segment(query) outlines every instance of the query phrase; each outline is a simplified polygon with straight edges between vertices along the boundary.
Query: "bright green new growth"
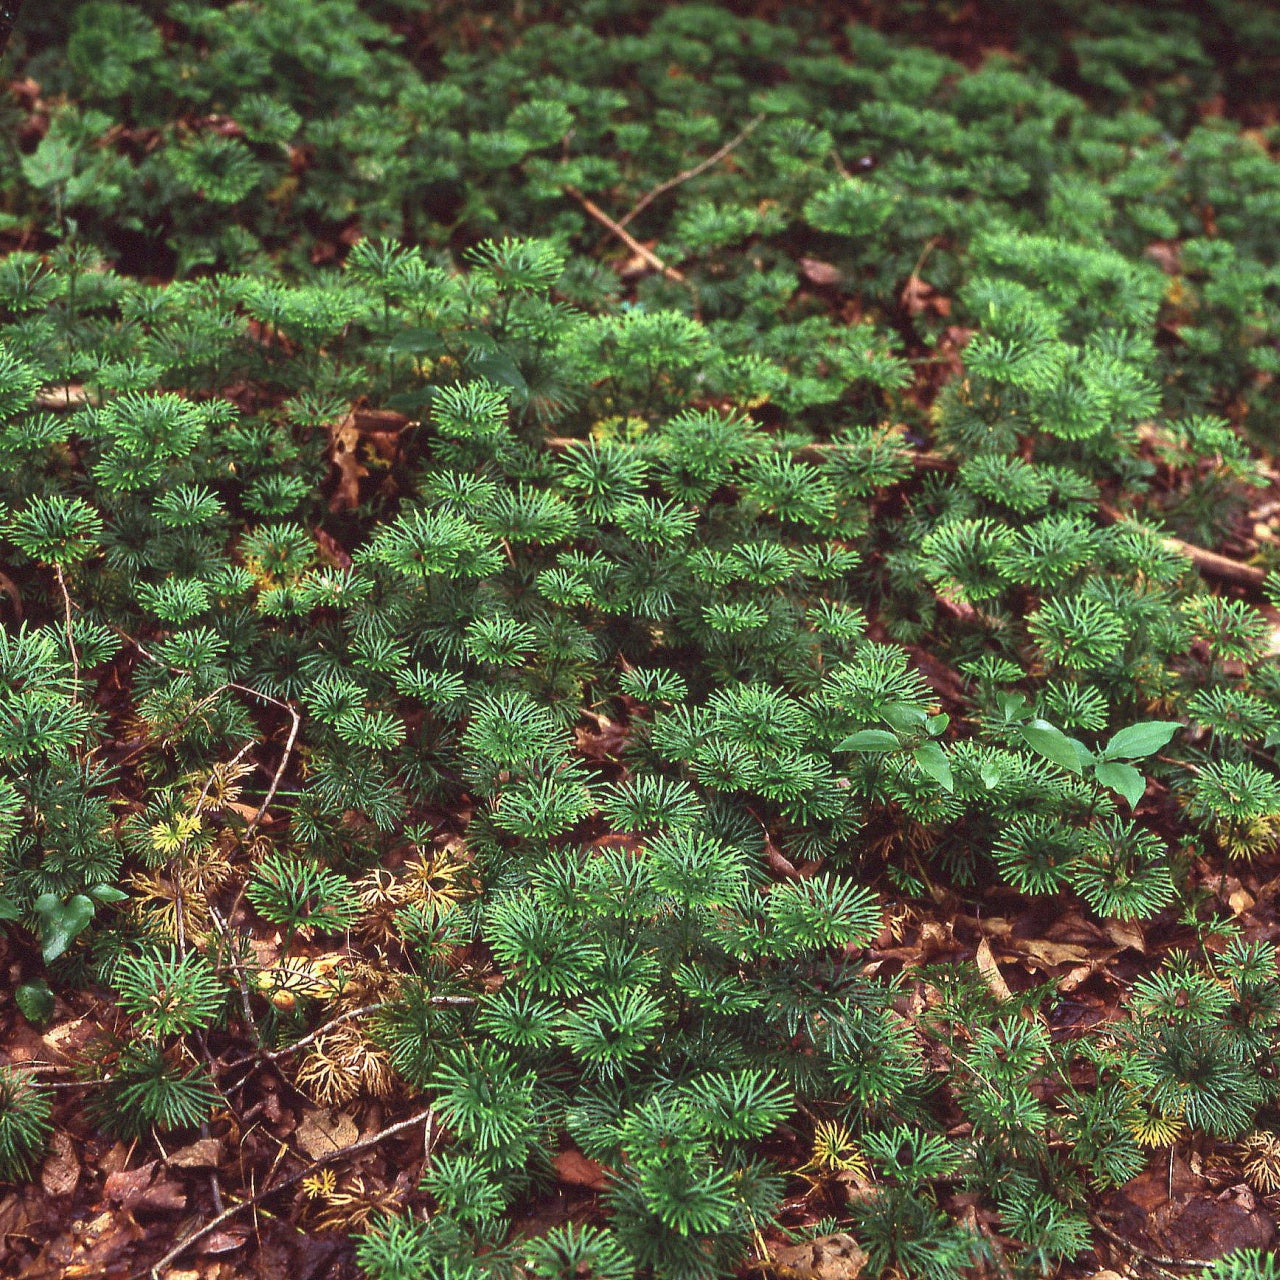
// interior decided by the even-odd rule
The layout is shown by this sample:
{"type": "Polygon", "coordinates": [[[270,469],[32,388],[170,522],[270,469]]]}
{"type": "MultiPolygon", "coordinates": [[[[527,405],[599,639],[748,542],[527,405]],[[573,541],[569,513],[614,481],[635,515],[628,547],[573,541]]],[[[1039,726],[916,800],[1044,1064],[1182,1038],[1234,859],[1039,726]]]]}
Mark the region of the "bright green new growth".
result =
{"type": "Polygon", "coordinates": [[[0,1178],[8,1181],[32,1177],[40,1153],[51,1130],[51,1094],[34,1081],[29,1073],[10,1067],[1,1067],[0,1072],[0,1178]]]}
{"type": "MultiPolygon", "coordinates": [[[[114,988],[120,1023],[88,1051],[92,1114],[105,1130],[139,1140],[214,1123],[235,1092],[204,1050],[213,1031],[246,1052],[290,1047],[336,1015],[364,1011],[275,1061],[320,1106],[421,1095],[441,1123],[422,1183],[360,1233],[355,1255],[372,1280],[729,1276],[776,1231],[780,1205],[855,1168],[875,1179],[842,1220],[882,1273],[954,1280],[973,1264],[1044,1274],[1088,1248],[1090,1199],[1185,1139],[1218,1149],[1276,1121],[1280,982],[1273,945],[1246,939],[1197,867],[1270,858],[1280,831],[1280,693],[1267,618],[1243,592],[1198,573],[1180,539],[1216,547],[1265,479],[1238,427],[1273,427],[1280,180],[1271,134],[1183,116],[1179,85],[1209,87],[1199,19],[1071,4],[1077,96],[1058,85],[1044,47],[976,68],[852,25],[844,57],[818,29],[739,18],[727,8],[573,1],[501,49],[452,47],[428,80],[385,26],[348,0],[130,6],[97,0],[42,19],[32,69],[61,104],[29,151],[0,139],[5,215],[42,236],[0,262],[0,918],[55,984],[114,988]],[[1117,1018],[1083,1036],[1052,982],[1013,992],[967,961],[903,968],[896,947],[937,905],[993,931],[955,934],[966,955],[1012,916],[1070,916],[1149,946],[1117,1018]],[[511,1229],[569,1147],[602,1166],[599,1220],[524,1239],[511,1229]],[[622,218],[671,271],[614,259],[574,191],[622,218]],[[956,1196],[995,1223],[1008,1255],[956,1219],[956,1196]],[[724,158],[648,201],[645,194],[732,143],[724,158]],[[114,140],[116,120],[155,144],[114,140]]],[[[0,1112],[0,1160],[27,1174],[49,1113],[37,1086],[8,1072],[3,1087],[33,1096],[34,1129],[0,1112]]],[[[1225,1280],[1270,1273],[1240,1260],[1218,1265],[1225,1280]]]]}

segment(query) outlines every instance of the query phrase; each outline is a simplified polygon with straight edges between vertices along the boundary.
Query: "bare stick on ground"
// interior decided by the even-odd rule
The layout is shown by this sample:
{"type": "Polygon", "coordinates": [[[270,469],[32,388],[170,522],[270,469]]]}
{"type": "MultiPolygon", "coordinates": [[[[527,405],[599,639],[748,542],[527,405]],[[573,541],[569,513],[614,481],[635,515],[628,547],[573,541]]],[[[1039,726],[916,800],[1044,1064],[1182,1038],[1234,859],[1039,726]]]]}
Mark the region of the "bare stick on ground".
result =
{"type": "Polygon", "coordinates": [[[643,245],[623,227],[575,187],[564,187],[565,193],[578,202],[589,215],[599,222],[652,268],[668,279],[687,286],[687,278],[676,269],[669,266],[648,248],[643,245]]]}
{"type": "Polygon", "coordinates": [[[733,138],[699,163],[664,181],[641,197],[628,213],[615,224],[616,229],[624,228],[658,197],[705,172],[725,158],[743,142],[765,119],[765,115],[757,115],[733,138]]]}
{"type": "MultiPolygon", "coordinates": [[[[392,1136],[428,1122],[433,1114],[428,1109],[398,1123],[391,1125],[377,1133],[314,1160],[298,1172],[268,1186],[217,1214],[206,1223],[176,1244],[149,1269],[152,1280],[162,1280],[162,1272],[190,1247],[211,1234],[228,1221],[243,1211],[255,1207],[270,1196],[294,1186],[322,1167],[371,1149],[392,1136]]],[[[138,1273],[133,1280],[140,1280],[145,1273],[138,1273]]]]}

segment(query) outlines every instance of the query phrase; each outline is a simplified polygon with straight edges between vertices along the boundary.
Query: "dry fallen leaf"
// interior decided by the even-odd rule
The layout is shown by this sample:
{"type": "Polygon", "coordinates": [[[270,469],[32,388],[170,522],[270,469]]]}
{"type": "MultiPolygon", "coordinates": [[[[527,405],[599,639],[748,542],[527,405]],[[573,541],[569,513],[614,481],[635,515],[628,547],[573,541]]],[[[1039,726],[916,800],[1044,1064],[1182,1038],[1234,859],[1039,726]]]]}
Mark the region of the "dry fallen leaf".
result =
{"type": "Polygon", "coordinates": [[[1105,923],[1104,928],[1111,941],[1121,948],[1129,947],[1141,954],[1145,954],[1145,937],[1140,923],[1136,921],[1109,919],[1105,923]]]}
{"type": "Polygon", "coordinates": [[[181,1168],[216,1168],[221,1160],[222,1148],[220,1141],[214,1138],[201,1138],[189,1145],[171,1153],[166,1161],[169,1165],[181,1168]]]}
{"type": "Polygon", "coordinates": [[[988,938],[983,937],[978,944],[975,960],[985,982],[992,994],[1000,1001],[1007,1001],[1012,997],[1012,993],[1005,980],[994,958],[988,938]]]}
{"type": "Polygon", "coordinates": [[[359,504],[359,484],[361,479],[369,474],[368,470],[358,458],[360,434],[354,413],[349,413],[345,418],[329,427],[330,437],[329,458],[338,473],[338,482],[328,502],[328,511],[335,512],[356,508],[359,504]]]}
{"type": "Polygon", "coordinates": [[[116,1204],[127,1213],[141,1209],[157,1210],[180,1209],[186,1206],[186,1196],[179,1183],[162,1179],[152,1182],[157,1162],[151,1161],[132,1170],[122,1170],[108,1175],[104,1182],[103,1197],[106,1202],[116,1204]]]}
{"type": "Polygon", "coordinates": [[[566,1185],[587,1187],[596,1190],[604,1190],[608,1182],[608,1169],[598,1162],[587,1157],[575,1149],[571,1148],[558,1153],[553,1162],[558,1181],[566,1185]]]}
{"type": "Polygon", "coordinates": [[[1088,962],[1095,958],[1088,948],[1078,945],[1051,941],[1047,939],[1020,940],[1014,945],[1038,966],[1050,968],[1065,964],[1079,964],[1088,962]]]}
{"type": "Polygon", "coordinates": [[[1247,911],[1255,905],[1255,898],[1242,888],[1230,894],[1228,902],[1233,914],[1240,915],[1247,911]]]}
{"type": "Polygon", "coordinates": [[[842,280],[842,272],[832,264],[813,258],[803,257],[798,261],[802,275],[810,283],[820,287],[827,287],[836,285],[842,280]]]}
{"type": "Polygon", "coordinates": [[[305,1112],[294,1136],[299,1147],[313,1159],[320,1159],[355,1142],[359,1135],[358,1127],[351,1117],[342,1112],[313,1109],[305,1112]]]}
{"type": "Polygon", "coordinates": [[[60,1131],[55,1131],[49,1140],[49,1151],[41,1167],[40,1182],[45,1192],[52,1197],[68,1195],[74,1191],[79,1181],[80,1166],[74,1142],[68,1135],[60,1131]]]}
{"type": "Polygon", "coordinates": [[[865,1269],[868,1257],[848,1233],[836,1233],[796,1245],[775,1245],[770,1251],[774,1274],[781,1280],[857,1280],[865,1269]]]}
{"type": "Polygon", "coordinates": [[[1068,993],[1074,991],[1092,976],[1093,970],[1091,965],[1086,964],[1074,967],[1056,981],[1059,992],[1068,993]]]}
{"type": "Polygon", "coordinates": [[[928,310],[941,317],[949,316],[951,309],[951,299],[938,293],[936,289],[916,274],[912,274],[901,291],[900,302],[911,316],[916,316],[928,310]]]}

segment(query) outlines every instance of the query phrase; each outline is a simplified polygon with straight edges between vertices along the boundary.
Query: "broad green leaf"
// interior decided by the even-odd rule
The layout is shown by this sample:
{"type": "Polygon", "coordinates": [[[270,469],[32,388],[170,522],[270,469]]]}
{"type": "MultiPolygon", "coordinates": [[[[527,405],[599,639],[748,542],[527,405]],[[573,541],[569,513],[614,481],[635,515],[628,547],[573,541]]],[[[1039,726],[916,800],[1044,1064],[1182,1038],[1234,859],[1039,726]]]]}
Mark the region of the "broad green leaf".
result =
{"type": "Polygon", "coordinates": [[[1052,762],[1073,773],[1082,772],[1080,759],[1075,746],[1061,730],[1041,719],[1035,719],[1020,728],[1021,736],[1031,748],[1052,762]]]}
{"type": "Polygon", "coordinates": [[[997,704],[1007,724],[1019,718],[1019,713],[1026,703],[1026,695],[1000,692],[995,695],[997,704]]]}
{"type": "Polygon", "coordinates": [[[937,743],[929,742],[918,747],[912,754],[917,765],[928,775],[937,781],[946,791],[951,792],[954,788],[953,775],[950,763],[945,753],[937,743]]]}
{"type": "Polygon", "coordinates": [[[412,416],[422,410],[429,409],[434,400],[437,387],[429,386],[412,391],[399,393],[389,397],[386,402],[387,407],[412,416]]]}
{"type": "Polygon", "coordinates": [[[936,737],[941,735],[946,729],[950,722],[949,714],[941,713],[937,715],[928,717],[925,722],[925,726],[928,733],[932,736],[936,737]]]}
{"type": "Polygon", "coordinates": [[[75,175],[76,155],[73,145],[57,133],[48,133],[41,141],[34,152],[21,158],[20,162],[24,177],[35,188],[49,188],[68,181],[75,175]]]}
{"type": "Polygon", "coordinates": [[[1100,784],[1118,792],[1126,799],[1131,809],[1136,808],[1145,791],[1147,781],[1138,770],[1129,764],[1114,762],[1104,762],[1097,765],[1095,775],[1100,784]]]}
{"type": "Polygon", "coordinates": [[[898,702],[886,704],[881,710],[881,716],[894,728],[903,732],[908,732],[926,725],[929,716],[924,710],[911,704],[898,702]]]}
{"type": "Polygon", "coordinates": [[[128,894],[113,886],[105,884],[98,884],[88,890],[89,896],[99,902],[108,903],[116,903],[127,900],[128,894]]]}
{"type": "Polygon", "coordinates": [[[0,896],[0,921],[12,921],[17,920],[21,917],[21,912],[17,904],[7,897],[0,896]]]}
{"type": "Polygon", "coordinates": [[[46,1023],[52,1018],[54,1010],[54,996],[46,981],[42,979],[33,982],[19,985],[14,992],[15,1002],[23,1016],[30,1022],[38,1025],[46,1023]]]}
{"type": "Polygon", "coordinates": [[[979,776],[987,790],[992,790],[999,784],[1003,775],[1001,768],[994,762],[987,762],[982,765],[979,772],[979,776]]]}
{"type": "Polygon", "coordinates": [[[870,729],[857,732],[845,739],[837,746],[836,750],[873,753],[893,751],[899,749],[901,743],[895,734],[885,730],[870,729]]]}
{"type": "Polygon", "coordinates": [[[510,388],[515,404],[527,403],[529,392],[527,382],[510,356],[500,348],[477,355],[471,359],[468,366],[470,373],[483,378],[496,386],[510,388]]]}
{"type": "Polygon", "coordinates": [[[444,353],[445,345],[438,331],[430,329],[412,328],[397,333],[388,343],[386,349],[388,353],[407,353],[434,356],[444,353]]]}
{"type": "Polygon", "coordinates": [[[1102,750],[1102,756],[1108,760],[1141,758],[1154,754],[1167,744],[1183,725],[1178,721],[1149,721],[1135,724],[1120,730],[1114,735],[1102,750]]]}
{"type": "Polygon", "coordinates": [[[32,907],[41,920],[41,938],[43,959],[48,963],[62,955],[78,935],[88,926],[94,915],[94,902],[85,894],[77,894],[63,904],[54,893],[43,893],[35,901],[32,907]]]}

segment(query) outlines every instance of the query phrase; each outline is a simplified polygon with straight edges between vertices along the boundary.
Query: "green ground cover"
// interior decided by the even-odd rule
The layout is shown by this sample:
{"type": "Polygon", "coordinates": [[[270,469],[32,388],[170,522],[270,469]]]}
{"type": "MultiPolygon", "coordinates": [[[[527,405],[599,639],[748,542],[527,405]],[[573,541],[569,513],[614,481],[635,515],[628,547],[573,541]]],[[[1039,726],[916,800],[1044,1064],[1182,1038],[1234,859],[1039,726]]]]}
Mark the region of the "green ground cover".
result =
{"type": "MultiPolygon", "coordinates": [[[[149,1152],[238,1133],[265,1076],[299,1105],[354,1116],[349,1141],[292,1169],[305,1231],[348,1230],[365,1276],[704,1279],[773,1265],[789,1242],[847,1232],[874,1276],[1043,1275],[1101,1263],[1098,1206],[1181,1151],[1253,1191],[1259,1248],[1280,1182],[1280,983],[1273,940],[1280,806],[1274,443],[1280,366],[1280,130],[1265,110],[1280,61],[1280,19],[1260,6],[1055,5],[1030,24],[1015,5],[982,11],[993,39],[950,58],[922,33],[963,31],[946,5],[899,6],[878,25],[600,0],[477,16],[464,7],[292,0],[91,3],[25,16],[7,57],[0,153],[0,906],[15,983],[8,1028],[89,1027],[65,1061],[0,1068],[0,1175],[34,1174],[51,1129],[149,1152]],[[421,1121],[412,1177],[352,1162],[421,1121]],[[573,1185],[561,1218],[520,1227],[573,1185]]],[[[254,1196],[242,1161],[214,1165],[213,1200],[254,1196]]],[[[1274,1275],[1262,1254],[1219,1265],[1221,1276],[1274,1275]]]]}

